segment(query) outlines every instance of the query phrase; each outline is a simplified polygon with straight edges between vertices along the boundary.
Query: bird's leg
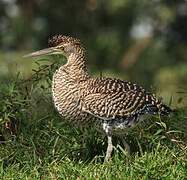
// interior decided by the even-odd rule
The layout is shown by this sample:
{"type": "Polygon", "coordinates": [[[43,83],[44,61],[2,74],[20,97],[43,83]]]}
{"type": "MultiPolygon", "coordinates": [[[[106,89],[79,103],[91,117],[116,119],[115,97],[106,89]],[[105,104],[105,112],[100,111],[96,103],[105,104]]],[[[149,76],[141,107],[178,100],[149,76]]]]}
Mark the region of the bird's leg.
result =
{"type": "Polygon", "coordinates": [[[122,140],[123,145],[127,151],[128,155],[130,155],[130,147],[126,141],[125,141],[123,137],[122,140]]]}
{"type": "Polygon", "coordinates": [[[107,153],[106,151],[105,161],[108,162],[110,160],[113,148],[112,141],[112,136],[111,135],[107,135],[108,140],[107,153]]]}
{"type": "Polygon", "coordinates": [[[108,162],[110,160],[113,148],[112,141],[112,127],[106,123],[104,123],[103,126],[103,128],[106,133],[108,141],[107,151],[106,152],[105,161],[108,162]]]}

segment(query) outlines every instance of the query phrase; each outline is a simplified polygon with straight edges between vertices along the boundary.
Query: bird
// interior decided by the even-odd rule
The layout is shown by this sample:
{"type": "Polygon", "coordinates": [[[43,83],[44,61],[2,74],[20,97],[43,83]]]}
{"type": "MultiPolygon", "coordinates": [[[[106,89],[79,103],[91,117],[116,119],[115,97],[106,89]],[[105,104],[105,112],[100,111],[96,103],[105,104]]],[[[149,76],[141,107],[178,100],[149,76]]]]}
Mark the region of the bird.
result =
{"type": "Polygon", "coordinates": [[[113,149],[112,137],[115,132],[121,131],[125,131],[133,127],[146,115],[156,115],[167,116],[173,111],[170,107],[164,104],[160,98],[157,98],[155,94],[145,90],[143,87],[131,82],[115,78],[105,77],[94,77],[89,74],[87,64],[86,50],[79,39],[63,35],[56,35],[49,39],[47,48],[25,55],[24,57],[32,58],[57,54],[66,58],[66,63],[63,64],[54,72],[52,82],[52,94],[54,105],[61,116],[66,120],[73,124],[81,126],[88,125],[98,127],[103,130],[107,137],[107,148],[105,158],[106,161],[110,161],[113,149]]]}

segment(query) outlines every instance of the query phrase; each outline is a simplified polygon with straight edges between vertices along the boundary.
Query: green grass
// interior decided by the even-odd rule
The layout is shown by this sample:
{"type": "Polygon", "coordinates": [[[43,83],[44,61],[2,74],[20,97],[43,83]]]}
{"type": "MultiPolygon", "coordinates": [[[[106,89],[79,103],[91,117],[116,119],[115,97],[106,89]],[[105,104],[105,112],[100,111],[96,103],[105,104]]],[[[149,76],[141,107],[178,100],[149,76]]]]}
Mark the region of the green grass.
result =
{"type": "MultiPolygon", "coordinates": [[[[185,149],[184,142],[181,144],[172,143],[164,134],[166,133],[163,127],[155,126],[151,129],[144,129],[140,124],[139,129],[132,130],[127,136],[130,138],[126,140],[131,144],[133,152],[131,156],[127,156],[126,153],[120,145],[120,141],[115,142],[115,148],[111,162],[107,163],[103,162],[104,153],[106,149],[106,139],[92,129],[86,131],[86,132],[62,122],[56,113],[40,119],[36,119],[32,121],[26,121],[21,124],[17,137],[10,138],[6,143],[1,145],[0,154],[1,159],[0,176],[3,179],[40,179],[38,178],[47,179],[98,179],[122,179],[126,178],[131,179],[184,179],[187,175],[187,150],[185,149]],[[139,144],[139,148],[135,150],[137,145],[132,144],[139,144]],[[151,136],[151,130],[154,130],[153,134],[151,136]],[[141,134],[140,130],[145,130],[141,134]]],[[[148,126],[145,124],[144,128],[148,126]]]]}
{"type": "Polygon", "coordinates": [[[52,104],[50,90],[52,71],[56,69],[56,65],[49,66],[43,65],[34,73],[32,77],[22,81],[19,77],[8,83],[1,84],[0,91],[0,129],[2,134],[0,148],[0,179],[95,179],[187,179],[187,144],[186,146],[187,135],[186,131],[187,127],[187,114],[186,110],[178,110],[172,117],[160,119],[159,117],[148,118],[126,134],[126,140],[130,145],[132,154],[128,156],[122,145],[120,137],[114,137],[113,141],[115,146],[112,159],[109,163],[104,163],[104,158],[107,145],[106,137],[91,127],[81,129],[66,122],[58,115],[52,104]]]}
{"type": "Polygon", "coordinates": [[[131,179],[184,179],[187,175],[187,164],[186,160],[187,156],[187,152],[174,145],[169,147],[160,140],[155,147],[141,153],[136,152],[129,157],[121,149],[118,145],[113,155],[111,162],[107,163],[103,163],[103,157],[105,149],[98,142],[99,138],[101,142],[101,137],[95,137],[95,139],[89,140],[94,144],[96,152],[102,148],[101,153],[91,159],[88,155],[93,155],[89,146],[82,140],[80,132],[76,129],[65,129],[60,122],[57,126],[51,122],[43,121],[43,125],[40,127],[38,122],[33,123],[30,131],[26,127],[24,132],[20,133],[16,141],[8,142],[4,145],[1,145],[1,157],[2,157],[0,169],[0,176],[4,179],[40,179],[38,178],[47,179],[114,179],[122,179],[126,178],[131,179]]]}
{"type": "MultiPolygon", "coordinates": [[[[14,178],[21,179],[31,178],[35,179],[39,178],[48,179],[82,179],[125,179],[162,179],[181,179],[186,177],[186,167],[185,163],[181,162],[181,159],[176,157],[170,153],[170,150],[166,149],[157,149],[157,153],[146,153],[140,157],[136,156],[129,162],[125,161],[124,158],[120,159],[115,156],[113,161],[107,164],[103,164],[96,162],[94,162],[87,164],[81,161],[76,162],[68,158],[65,158],[60,160],[54,158],[54,161],[49,163],[47,160],[42,161],[39,163],[33,162],[33,157],[29,159],[25,162],[16,163],[10,166],[5,170],[1,166],[1,174],[4,179],[14,178]]],[[[173,151],[178,157],[181,153],[173,151]]],[[[19,158],[23,160],[23,158],[19,158]]]]}

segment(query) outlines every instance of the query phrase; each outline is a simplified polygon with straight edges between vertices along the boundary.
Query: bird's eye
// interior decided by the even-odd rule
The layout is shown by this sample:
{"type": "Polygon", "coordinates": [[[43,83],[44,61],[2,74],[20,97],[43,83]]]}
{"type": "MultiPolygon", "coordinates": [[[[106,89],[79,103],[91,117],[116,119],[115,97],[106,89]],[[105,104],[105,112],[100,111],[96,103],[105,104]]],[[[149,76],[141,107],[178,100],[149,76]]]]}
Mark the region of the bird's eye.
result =
{"type": "Polygon", "coordinates": [[[56,48],[59,48],[57,49],[64,50],[64,47],[62,46],[60,46],[56,48]]]}

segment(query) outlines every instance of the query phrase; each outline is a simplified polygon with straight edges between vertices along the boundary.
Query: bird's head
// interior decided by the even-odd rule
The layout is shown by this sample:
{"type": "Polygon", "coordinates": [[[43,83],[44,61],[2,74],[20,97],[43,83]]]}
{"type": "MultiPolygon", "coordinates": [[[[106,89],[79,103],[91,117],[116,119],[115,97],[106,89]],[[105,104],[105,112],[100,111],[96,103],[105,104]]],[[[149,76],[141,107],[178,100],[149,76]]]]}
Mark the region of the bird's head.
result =
{"type": "Polygon", "coordinates": [[[49,38],[48,46],[49,44],[49,48],[47,48],[37,51],[34,52],[26,55],[23,57],[36,57],[49,55],[58,54],[62,55],[66,57],[68,57],[72,54],[80,53],[84,51],[84,49],[82,47],[80,40],[67,36],[57,35],[58,36],[53,36],[50,40],[49,38]]]}

